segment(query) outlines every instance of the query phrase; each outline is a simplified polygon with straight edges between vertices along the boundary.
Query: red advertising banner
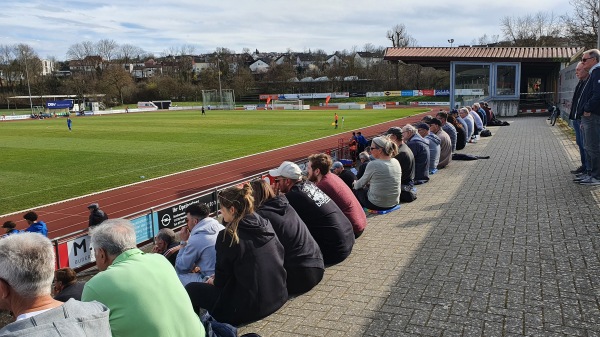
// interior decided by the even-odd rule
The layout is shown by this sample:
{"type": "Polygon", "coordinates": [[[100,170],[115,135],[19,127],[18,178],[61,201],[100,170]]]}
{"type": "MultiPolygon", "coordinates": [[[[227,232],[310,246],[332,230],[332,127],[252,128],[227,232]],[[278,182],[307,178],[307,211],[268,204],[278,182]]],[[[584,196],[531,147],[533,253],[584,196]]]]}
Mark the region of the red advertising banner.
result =
{"type": "Polygon", "coordinates": [[[272,99],[278,99],[279,97],[279,95],[277,94],[260,94],[259,97],[260,100],[266,100],[270,97],[272,99]]]}
{"type": "Polygon", "coordinates": [[[431,89],[424,89],[426,90],[422,90],[422,95],[425,96],[435,96],[435,90],[431,89]]]}

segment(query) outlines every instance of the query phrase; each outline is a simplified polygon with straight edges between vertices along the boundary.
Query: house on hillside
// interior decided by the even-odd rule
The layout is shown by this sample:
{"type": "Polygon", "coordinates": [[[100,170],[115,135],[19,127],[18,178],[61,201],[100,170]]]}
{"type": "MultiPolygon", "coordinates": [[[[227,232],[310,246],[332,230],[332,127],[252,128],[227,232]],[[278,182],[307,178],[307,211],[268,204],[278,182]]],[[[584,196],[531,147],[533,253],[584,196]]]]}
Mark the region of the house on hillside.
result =
{"type": "Polygon", "coordinates": [[[73,60],[69,61],[69,70],[72,72],[90,72],[94,71],[99,68],[102,69],[104,68],[104,62],[101,56],[87,56],[82,60],[73,60]]]}
{"type": "Polygon", "coordinates": [[[54,72],[55,68],[55,63],[52,61],[47,59],[43,59],[42,61],[41,59],[42,71],[42,76],[46,76],[51,74],[54,72]]]}
{"type": "Polygon", "coordinates": [[[255,74],[259,73],[263,73],[267,72],[270,68],[270,65],[265,61],[261,59],[258,59],[249,65],[251,72],[255,74]]]}
{"type": "Polygon", "coordinates": [[[366,68],[373,66],[373,65],[381,63],[383,59],[383,55],[379,55],[371,52],[356,52],[354,56],[354,64],[359,67],[366,68]]]}

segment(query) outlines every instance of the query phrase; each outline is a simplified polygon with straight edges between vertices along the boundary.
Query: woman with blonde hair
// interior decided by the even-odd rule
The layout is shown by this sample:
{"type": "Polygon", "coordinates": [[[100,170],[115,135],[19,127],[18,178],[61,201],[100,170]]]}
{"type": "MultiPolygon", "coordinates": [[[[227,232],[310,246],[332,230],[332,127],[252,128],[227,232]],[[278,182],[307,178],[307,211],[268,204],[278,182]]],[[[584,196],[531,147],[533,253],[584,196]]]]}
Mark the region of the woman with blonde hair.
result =
{"type": "Polygon", "coordinates": [[[321,281],[324,273],[324,262],[320,248],[305,224],[291,205],[284,194],[276,195],[270,185],[264,179],[256,179],[250,183],[253,191],[255,211],[261,216],[269,220],[285,250],[284,261],[284,267],[287,273],[287,288],[289,294],[300,294],[310,290],[321,281]]]}
{"type": "Polygon", "coordinates": [[[399,202],[399,198],[401,190],[401,168],[399,162],[394,157],[398,151],[397,145],[386,136],[381,136],[373,139],[371,143],[371,153],[376,159],[368,164],[362,177],[354,183],[355,194],[361,205],[369,209],[376,210],[385,210],[396,206],[399,202]]]}
{"type": "Polygon", "coordinates": [[[215,274],[204,283],[189,283],[186,288],[195,310],[205,308],[217,321],[237,325],[262,319],[276,311],[287,301],[286,274],[283,264],[284,258],[284,249],[277,237],[269,221],[254,213],[254,201],[250,184],[245,184],[241,187],[230,187],[220,192],[218,198],[225,228],[218,234],[216,244],[216,259],[215,274]]]}

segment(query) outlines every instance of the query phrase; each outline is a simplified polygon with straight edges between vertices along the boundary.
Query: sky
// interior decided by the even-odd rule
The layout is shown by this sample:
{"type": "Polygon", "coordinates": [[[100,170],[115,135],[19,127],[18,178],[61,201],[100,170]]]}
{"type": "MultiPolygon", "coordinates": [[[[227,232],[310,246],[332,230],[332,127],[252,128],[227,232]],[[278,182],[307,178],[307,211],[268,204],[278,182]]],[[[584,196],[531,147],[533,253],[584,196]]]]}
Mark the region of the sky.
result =
{"type": "Polygon", "coordinates": [[[118,44],[132,44],[158,56],[170,48],[193,45],[197,54],[213,52],[220,46],[240,53],[245,48],[262,52],[284,52],[289,49],[296,52],[321,49],[330,54],[338,50],[362,50],[366,43],[387,47],[392,45],[385,33],[397,24],[404,24],[409,34],[423,47],[450,47],[449,39],[454,39],[453,46],[468,44],[485,34],[502,36],[500,22],[503,17],[518,17],[543,11],[558,16],[573,12],[568,0],[450,0],[411,1],[405,0],[305,0],[292,2],[287,0],[218,0],[209,2],[194,0],[149,0],[145,1],[117,0],[92,1],[88,0],[4,0],[0,17],[0,45],[29,44],[41,58],[54,57],[58,60],[67,60],[66,52],[71,45],[85,41],[97,42],[102,39],[114,40],[118,44]]]}

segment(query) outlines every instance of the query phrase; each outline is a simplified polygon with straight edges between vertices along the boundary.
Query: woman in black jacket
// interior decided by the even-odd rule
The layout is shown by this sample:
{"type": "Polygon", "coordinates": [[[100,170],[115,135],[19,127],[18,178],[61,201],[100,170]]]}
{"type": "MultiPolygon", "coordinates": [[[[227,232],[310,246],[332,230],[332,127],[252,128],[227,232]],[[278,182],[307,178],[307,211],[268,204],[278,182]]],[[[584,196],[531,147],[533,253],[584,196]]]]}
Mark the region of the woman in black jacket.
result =
{"type": "Polygon", "coordinates": [[[196,312],[200,308],[206,309],[217,321],[237,325],[262,319],[276,311],[287,301],[286,274],[283,264],[284,250],[268,220],[264,219],[254,212],[252,190],[248,183],[241,187],[228,188],[219,193],[218,200],[226,228],[218,234],[216,245],[216,261],[215,274],[204,283],[189,283],[186,288],[196,312]]]}
{"type": "Polygon", "coordinates": [[[302,220],[283,194],[276,196],[270,185],[264,179],[258,179],[251,182],[253,193],[255,210],[261,216],[269,220],[278,238],[285,250],[284,261],[284,267],[287,273],[287,289],[289,294],[301,294],[310,290],[321,281],[324,273],[324,262],[319,246],[302,220]]]}

